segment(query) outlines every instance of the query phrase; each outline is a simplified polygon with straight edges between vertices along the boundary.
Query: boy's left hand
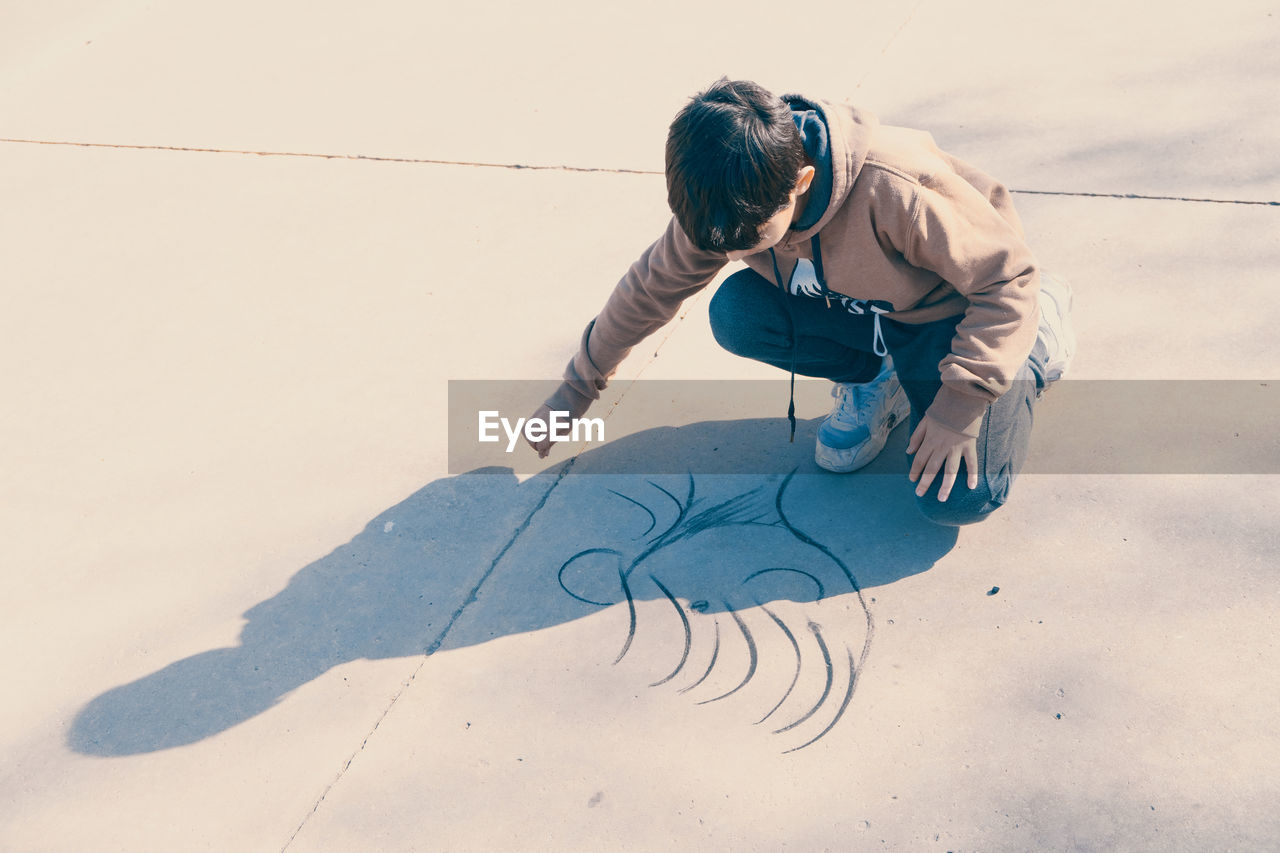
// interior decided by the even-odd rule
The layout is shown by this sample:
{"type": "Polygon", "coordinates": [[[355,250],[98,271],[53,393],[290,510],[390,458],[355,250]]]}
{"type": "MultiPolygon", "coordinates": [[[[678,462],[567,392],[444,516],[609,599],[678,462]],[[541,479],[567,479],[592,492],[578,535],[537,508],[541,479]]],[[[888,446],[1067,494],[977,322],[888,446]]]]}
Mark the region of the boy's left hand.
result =
{"type": "Polygon", "coordinates": [[[906,452],[915,455],[909,474],[910,482],[919,482],[916,491],[917,496],[924,496],[941,468],[943,475],[938,494],[939,501],[946,501],[958,474],[961,460],[964,462],[969,490],[978,486],[976,439],[948,428],[926,415],[921,420],[911,437],[906,452]]]}

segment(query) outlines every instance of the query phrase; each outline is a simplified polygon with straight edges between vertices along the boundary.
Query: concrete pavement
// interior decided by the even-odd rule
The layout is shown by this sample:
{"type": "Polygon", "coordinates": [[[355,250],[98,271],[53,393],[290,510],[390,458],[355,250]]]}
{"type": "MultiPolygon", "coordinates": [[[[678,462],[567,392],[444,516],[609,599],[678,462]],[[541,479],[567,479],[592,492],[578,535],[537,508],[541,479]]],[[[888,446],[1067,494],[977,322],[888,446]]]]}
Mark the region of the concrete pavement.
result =
{"type": "MultiPolygon", "coordinates": [[[[784,408],[698,419],[660,437],[672,458],[765,454],[799,469],[794,478],[748,473],[655,476],[559,476],[564,458],[512,465],[537,476],[450,474],[445,460],[448,379],[555,379],[615,280],[667,222],[660,156],[667,122],[686,96],[723,74],[869,106],[887,122],[918,127],[1010,184],[1037,255],[1075,282],[1081,350],[1072,376],[1089,379],[1274,379],[1280,372],[1273,273],[1280,253],[1274,98],[1280,9],[1243,0],[1210,6],[1094,2],[1047,10],[999,0],[811,6],[648,3],[642,11],[595,5],[222,4],[207,10],[119,0],[24,5],[0,32],[0,334],[5,410],[0,414],[5,675],[0,721],[0,849],[101,850],[773,849],[1271,849],[1277,834],[1277,525],[1280,497],[1274,476],[1026,476],[996,518],[956,534],[917,520],[904,485],[900,434],[871,474],[840,478],[817,473],[807,444],[772,443],[784,408]],[[634,589],[618,587],[614,561],[637,561],[634,589]]],[[[627,411],[626,378],[756,378],[771,373],[718,350],[705,324],[707,291],[625,363],[609,394],[627,411]]],[[[582,454],[578,475],[653,451],[643,432],[582,454]]]]}

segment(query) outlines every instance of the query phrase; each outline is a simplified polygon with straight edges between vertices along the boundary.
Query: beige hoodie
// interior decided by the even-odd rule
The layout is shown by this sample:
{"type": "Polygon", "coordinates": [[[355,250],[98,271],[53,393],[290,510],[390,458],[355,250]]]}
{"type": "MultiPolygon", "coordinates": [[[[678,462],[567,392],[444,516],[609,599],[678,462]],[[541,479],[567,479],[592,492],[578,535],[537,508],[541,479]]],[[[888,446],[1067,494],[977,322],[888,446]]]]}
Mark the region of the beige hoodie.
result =
{"type": "MultiPolygon", "coordinates": [[[[798,258],[811,258],[811,237],[820,233],[825,280],[830,291],[857,299],[889,302],[894,308],[886,317],[916,325],[964,313],[948,355],[939,364],[942,386],[926,414],[949,428],[976,437],[985,407],[1008,389],[1035,342],[1037,333],[1039,274],[1007,190],[987,174],[940,150],[928,133],[879,124],[873,116],[850,106],[786,96],[793,106],[817,109],[827,123],[832,159],[832,192],[828,207],[813,227],[791,232],[774,248],[783,281],[789,281],[798,258]]],[[[707,285],[728,261],[724,255],[697,249],[673,217],[666,230],[629,269],[583,335],[580,349],[565,370],[564,382],[548,401],[551,408],[581,416],[606,386],[607,380],[633,347],[673,318],[684,300],[707,285]]],[[[769,252],[748,256],[744,262],[771,282],[775,280],[769,252]]]]}

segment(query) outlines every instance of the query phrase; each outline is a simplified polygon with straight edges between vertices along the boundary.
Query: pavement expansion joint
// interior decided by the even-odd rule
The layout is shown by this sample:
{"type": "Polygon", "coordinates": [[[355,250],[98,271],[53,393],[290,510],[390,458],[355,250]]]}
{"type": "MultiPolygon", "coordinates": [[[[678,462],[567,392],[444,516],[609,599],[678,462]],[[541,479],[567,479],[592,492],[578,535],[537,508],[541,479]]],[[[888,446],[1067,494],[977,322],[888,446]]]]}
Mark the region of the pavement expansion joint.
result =
{"type": "Polygon", "coordinates": [[[1107,193],[1072,191],[1060,191],[1021,189],[1010,189],[1011,193],[1035,195],[1127,199],[1153,200],[1206,203],[1272,206],[1280,206],[1280,201],[1245,200],[1239,199],[1223,199],[1158,195],[1150,195],[1130,193],[1107,193]]]}
{"type": "Polygon", "coordinates": [[[575,459],[571,458],[565,464],[553,483],[548,488],[520,525],[515,529],[506,543],[468,593],[463,601],[454,612],[436,639],[427,647],[413,672],[394,695],[369,732],[365,735],[357,749],[349,756],[333,779],[327,786],[290,836],[281,849],[283,853],[289,848],[308,822],[318,811],[330,793],[338,784],[360,755],[399,701],[413,684],[429,658],[438,650],[468,606],[477,601],[480,589],[491,576],[498,565],[520,537],[529,527],[540,510],[544,507],[551,495],[573,466],[575,459]]]}
{"type": "MultiPolygon", "coordinates": [[[[378,155],[280,151],[146,144],[131,144],[9,138],[0,137],[0,143],[127,150],[217,154],[268,157],[291,157],[330,160],[344,160],[427,165],[440,165],[515,170],[662,176],[663,171],[607,167],[586,167],[563,164],[547,165],[401,157],[378,155]]],[[[1149,200],[1264,206],[1280,206],[1280,200],[1225,199],[1130,193],[1117,193],[1078,191],[1061,191],[1011,188],[1009,192],[1017,194],[1093,198],[1149,200]]]]}
{"type": "Polygon", "coordinates": [[[625,174],[661,176],[662,171],[563,165],[543,165],[386,156],[376,155],[282,151],[145,144],[134,144],[6,138],[0,138],[1,143],[149,151],[158,151],[268,157],[290,157],[333,160],[347,160],[427,165],[444,165],[531,171],[556,171],[580,173],[625,174]]]}

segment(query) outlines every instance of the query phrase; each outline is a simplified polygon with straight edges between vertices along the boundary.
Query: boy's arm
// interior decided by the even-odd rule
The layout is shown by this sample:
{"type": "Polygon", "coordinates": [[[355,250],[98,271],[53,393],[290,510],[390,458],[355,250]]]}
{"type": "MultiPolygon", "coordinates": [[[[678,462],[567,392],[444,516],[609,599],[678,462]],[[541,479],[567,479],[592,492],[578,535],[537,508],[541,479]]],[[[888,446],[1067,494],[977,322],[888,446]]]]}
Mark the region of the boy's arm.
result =
{"type": "Polygon", "coordinates": [[[986,195],[954,173],[943,172],[925,179],[912,196],[908,224],[901,250],[909,264],[934,271],[970,301],[953,339],[951,352],[938,364],[943,385],[925,415],[954,432],[976,438],[986,407],[1008,390],[1034,345],[1037,336],[1039,277],[1037,265],[1017,222],[1002,216],[986,195]]]}
{"type": "Polygon", "coordinates": [[[683,301],[707,285],[728,261],[724,254],[704,251],[694,245],[673,217],[664,233],[639,258],[617,284],[601,312],[584,330],[578,351],[565,369],[563,383],[545,403],[550,410],[570,412],[571,417],[580,417],[600,395],[610,377],[632,348],[672,319],[683,301]]]}
{"type": "MultiPolygon", "coordinates": [[[[727,262],[726,255],[697,249],[673,216],[666,230],[638,259],[616,285],[602,310],[583,332],[578,350],[565,369],[563,383],[531,417],[545,420],[551,411],[567,411],[573,419],[581,417],[607,385],[607,381],[632,348],[672,319],[684,300],[706,286],[727,262]]],[[[548,455],[552,442],[547,438],[531,444],[541,457],[548,455]]]]}

